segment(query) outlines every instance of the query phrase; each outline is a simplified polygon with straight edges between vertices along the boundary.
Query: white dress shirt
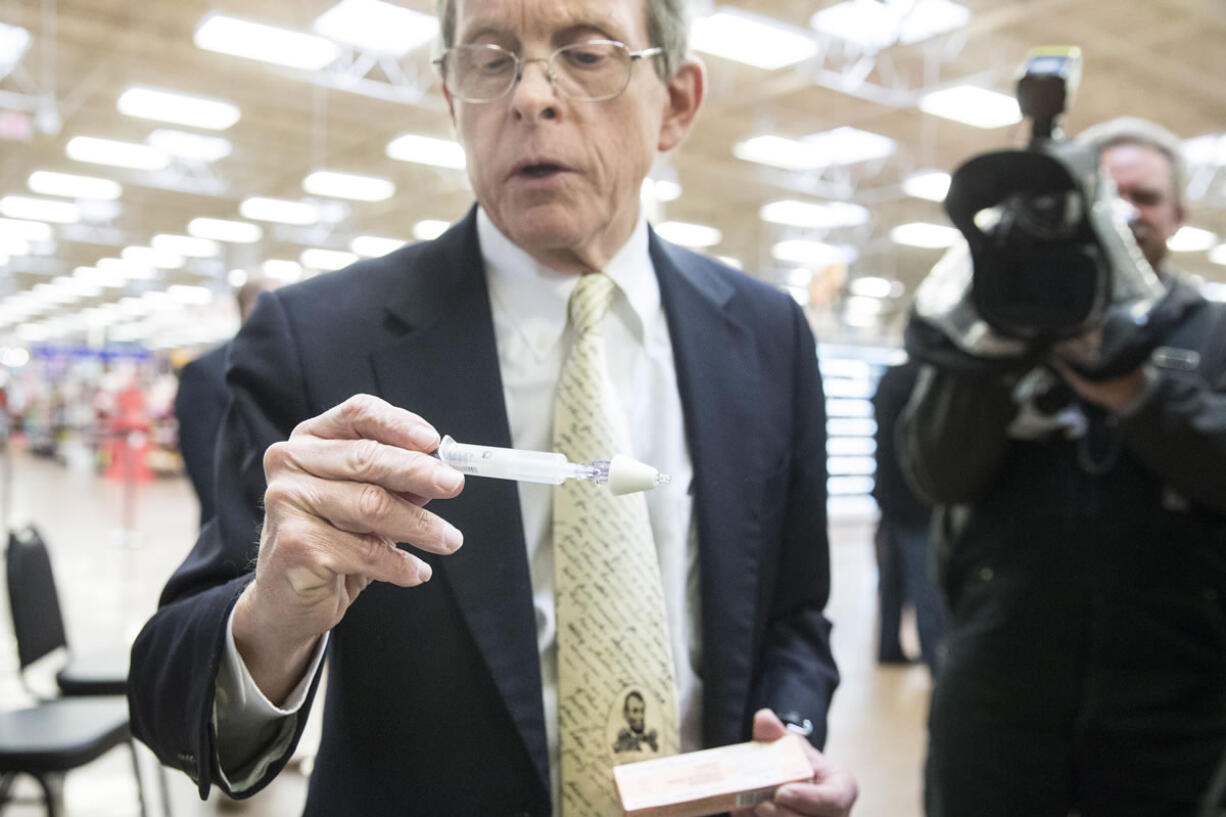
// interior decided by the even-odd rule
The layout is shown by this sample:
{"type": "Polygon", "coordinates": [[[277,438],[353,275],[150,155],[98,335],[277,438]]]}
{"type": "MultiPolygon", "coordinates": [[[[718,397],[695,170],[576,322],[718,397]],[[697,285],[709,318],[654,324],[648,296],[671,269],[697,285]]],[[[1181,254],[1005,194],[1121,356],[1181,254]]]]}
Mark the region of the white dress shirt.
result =
{"type": "MultiPolygon", "coordinates": [[[[609,373],[626,424],[621,438],[629,441],[630,455],[671,475],[671,483],[646,493],[650,522],[660,560],[681,718],[681,745],[684,752],[701,747],[701,649],[698,559],[690,488],[692,472],[669,332],[648,247],[648,225],[641,215],[633,235],[603,270],[618,287],[603,326],[609,373]]],[[[567,319],[567,302],[578,276],[546,269],[503,235],[481,209],[477,212],[477,228],[490,297],[498,356],[513,448],[552,451],[554,389],[573,338],[567,319]]],[[[214,713],[222,769],[238,774],[237,789],[252,785],[285,747],[292,734],[294,719],[327,644],[323,638],[307,674],[282,708],[275,707],[259,692],[237,653],[231,634],[217,683],[218,695],[214,713]],[[244,768],[226,766],[231,759],[244,768]]],[[[554,801],[558,802],[557,675],[552,542],[552,486],[520,483],[518,488],[532,583],[554,801]]],[[[443,434],[447,418],[426,417],[443,434]]],[[[445,517],[445,505],[435,510],[445,517]]]]}

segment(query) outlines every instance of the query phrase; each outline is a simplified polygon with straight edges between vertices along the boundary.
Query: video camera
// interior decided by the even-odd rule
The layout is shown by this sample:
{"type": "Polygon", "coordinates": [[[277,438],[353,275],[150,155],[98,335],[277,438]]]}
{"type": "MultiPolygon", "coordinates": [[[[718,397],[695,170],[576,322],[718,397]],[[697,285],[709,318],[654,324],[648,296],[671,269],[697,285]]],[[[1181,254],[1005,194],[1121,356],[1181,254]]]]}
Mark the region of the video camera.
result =
{"type": "Polygon", "coordinates": [[[1042,358],[1054,343],[1103,328],[1102,349],[1076,367],[1096,380],[1116,376],[1140,364],[1156,345],[1160,330],[1180,315],[1165,315],[1160,327],[1151,321],[1168,291],[1137,246],[1126,221],[1128,205],[1118,199],[1112,178],[1100,170],[1097,146],[1063,139],[1058,125],[1080,81],[1081,55],[1077,47],[1045,47],[1030,52],[1017,82],[1018,105],[1034,125],[1026,149],[991,152],[971,158],[954,171],[945,201],[946,212],[967,241],[944,257],[920,286],[906,337],[908,352],[922,360],[980,370],[1030,365],[1042,358]]]}

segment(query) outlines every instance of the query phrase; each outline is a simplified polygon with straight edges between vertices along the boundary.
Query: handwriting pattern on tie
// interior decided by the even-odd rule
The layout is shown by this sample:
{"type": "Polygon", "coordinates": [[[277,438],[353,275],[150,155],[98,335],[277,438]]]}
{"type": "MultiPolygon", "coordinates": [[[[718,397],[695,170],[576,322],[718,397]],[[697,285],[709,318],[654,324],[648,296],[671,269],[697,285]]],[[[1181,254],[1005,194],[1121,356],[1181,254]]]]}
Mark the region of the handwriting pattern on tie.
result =
{"type": "MultiPolygon", "coordinates": [[[[563,817],[603,817],[621,814],[610,769],[618,763],[672,754],[678,750],[678,717],[660,571],[643,494],[618,497],[592,482],[570,480],[554,489],[555,602],[558,626],[559,720],[563,817]]],[[[554,447],[576,462],[603,459],[630,448],[617,435],[616,404],[607,380],[601,324],[614,294],[615,284],[601,273],[583,275],[570,298],[570,315],[575,339],[556,390],[554,447]]]]}

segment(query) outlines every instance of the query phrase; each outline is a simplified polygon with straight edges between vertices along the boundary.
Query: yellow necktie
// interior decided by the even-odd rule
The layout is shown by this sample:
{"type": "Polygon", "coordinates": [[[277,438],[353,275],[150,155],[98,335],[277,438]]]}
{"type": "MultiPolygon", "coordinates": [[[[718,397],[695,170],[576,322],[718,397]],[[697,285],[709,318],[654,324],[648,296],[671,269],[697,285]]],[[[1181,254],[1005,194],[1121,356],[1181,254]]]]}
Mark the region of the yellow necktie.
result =
{"type": "MultiPolygon", "coordinates": [[[[610,771],[616,764],[674,754],[679,750],[678,716],[664,600],[658,561],[643,493],[615,496],[605,487],[588,481],[570,480],[555,488],[553,529],[558,653],[558,698],[563,817],[616,817],[622,814],[610,771]]],[[[614,295],[615,284],[604,273],[583,274],[568,301],[574,342],[558,383],[555,399],[554,446],[572,461],[607,459],[630,448],[619,436],[613,414],[619,410],[607,380],[601,324],[614,295]]]]}

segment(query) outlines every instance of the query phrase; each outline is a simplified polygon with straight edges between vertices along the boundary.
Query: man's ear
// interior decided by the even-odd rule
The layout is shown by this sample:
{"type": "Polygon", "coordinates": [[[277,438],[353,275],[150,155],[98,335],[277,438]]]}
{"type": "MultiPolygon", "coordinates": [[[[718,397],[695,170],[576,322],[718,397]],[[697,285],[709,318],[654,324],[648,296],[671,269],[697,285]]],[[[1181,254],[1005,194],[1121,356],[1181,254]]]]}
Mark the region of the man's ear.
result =
{"type": "Polygon", "coordinates": [[[705,94],[705,69],[701,61],[696,58],[687,58],[682,64],[672,78],[666,82],[668,101],[661,127],[657,148],[661,152],[666,152],[677,146],[689,132],[700,107],[705,94]]]}

